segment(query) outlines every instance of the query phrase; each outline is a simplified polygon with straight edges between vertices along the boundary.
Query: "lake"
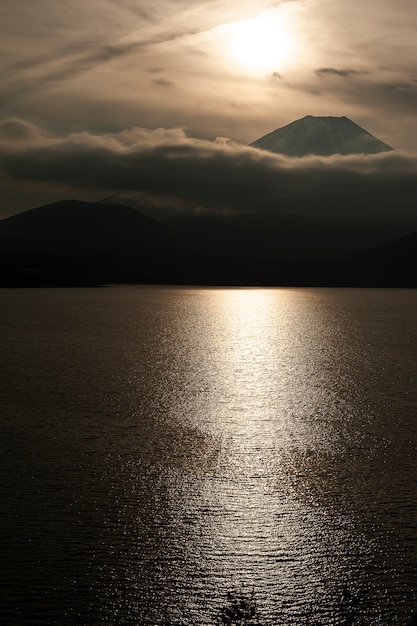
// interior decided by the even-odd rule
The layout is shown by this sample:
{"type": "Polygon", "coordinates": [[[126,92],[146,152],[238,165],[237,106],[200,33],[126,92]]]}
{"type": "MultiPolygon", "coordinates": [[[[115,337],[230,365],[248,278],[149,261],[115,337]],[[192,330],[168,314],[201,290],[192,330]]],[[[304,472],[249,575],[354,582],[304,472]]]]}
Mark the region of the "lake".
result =
{"type": "Polygon", "coordinates": [[[0,289],[0,472],[2,559],[0,621],[5,624],[105,624],[215,626],[237,596],[256,605],[258,623],[264,626],[316,624],[347,624],[340,605],[347,602],[366,625],[405,626],[412,610],[417,609],[417,290],[292,289],[252,289],[113,286],[94,289],[0,289]]]}

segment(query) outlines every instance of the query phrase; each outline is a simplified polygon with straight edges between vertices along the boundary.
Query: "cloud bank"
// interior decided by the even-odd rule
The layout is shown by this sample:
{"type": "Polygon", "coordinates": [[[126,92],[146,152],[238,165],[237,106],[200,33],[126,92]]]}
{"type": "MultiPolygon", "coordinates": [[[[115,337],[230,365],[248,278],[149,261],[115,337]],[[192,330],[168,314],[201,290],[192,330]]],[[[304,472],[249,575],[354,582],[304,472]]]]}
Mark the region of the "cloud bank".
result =
{"type": "Polygon", "coordinates": [[[214,142],[188,137],[182,128],[149,130],[137,127],[113,134],[99,135],[86,132],[56,136],[25,120],[9,119],[0,122],[0,175],[3,180],[23,186],[35,183],[48,189],[66,187],[74,197],[83,197],[86,192],[94,193],[98,199],[110,194],[126,194],[146,198],[147,207],[166,205],[173,212],[186,210],[213,214],[260,213],[288,213],[358,217],[365,216],[414,219],[414,205],[417,194],[417,158],[413,155],[395,152],[373,156],[288,158],[224,140],[214,142]]]}

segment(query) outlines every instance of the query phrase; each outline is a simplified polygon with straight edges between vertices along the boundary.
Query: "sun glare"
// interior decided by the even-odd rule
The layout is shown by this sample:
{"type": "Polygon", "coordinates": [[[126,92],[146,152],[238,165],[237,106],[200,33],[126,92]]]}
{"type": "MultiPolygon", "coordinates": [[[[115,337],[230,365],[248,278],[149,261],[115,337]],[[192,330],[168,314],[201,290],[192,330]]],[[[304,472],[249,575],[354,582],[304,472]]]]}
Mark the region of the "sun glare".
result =
{"type": "Polygon", "coordinates": [[[238,65],[247,72],[254,73],[264,73],[278,71],[295,59],[295,39],[292,31],[291,16],[281,8],[266,10],[252,18],[223,25],[222,32],[225,36],[226,54],[238,65]]]}

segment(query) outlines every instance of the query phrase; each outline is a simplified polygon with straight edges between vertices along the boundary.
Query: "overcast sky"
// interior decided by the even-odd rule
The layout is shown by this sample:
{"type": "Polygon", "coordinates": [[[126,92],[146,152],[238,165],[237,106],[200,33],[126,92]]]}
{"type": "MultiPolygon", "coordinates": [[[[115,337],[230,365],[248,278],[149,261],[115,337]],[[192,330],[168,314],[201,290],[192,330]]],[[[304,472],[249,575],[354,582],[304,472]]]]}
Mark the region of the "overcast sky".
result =
{"type": "MultiPolygon", "coordinates": [[[[270,175],[263,169],[283,168],[283,161],[256,157],[222,142],[224,137],[242,145],[307,114],[349,117],[401,153],[417,151],[417,9],[414,0],[290,0],[285,2],[154,0],[0,0],[0,156],[1,216],[69,195],[94,200],[113,192],[138,192],[189,203],[204,201],[164,180],[173,171],[186,184],[184,150],[200,162],[223,163],[216,175],[221,178],[236,167],[236,154],[248,164],[255,164],[261,181],[270,175]],[[111,162],[119,176],[109,177],[106,166],[111,162]],[[147,150],[148,170],[137,159],[147,150]],[[160,158],[164,164],[159,177],[148,168],[161,168],[160,158]],[[76,167],[78,155],[82,156],[83,170],[76,167]],[[126,173],[127,152],[131,155],[128,177],[126,173]]],[[[409,177],[414,162],[400,154],[394,168],[392,157],[383,161],[396,171],[404,166],[409,177]]]]}

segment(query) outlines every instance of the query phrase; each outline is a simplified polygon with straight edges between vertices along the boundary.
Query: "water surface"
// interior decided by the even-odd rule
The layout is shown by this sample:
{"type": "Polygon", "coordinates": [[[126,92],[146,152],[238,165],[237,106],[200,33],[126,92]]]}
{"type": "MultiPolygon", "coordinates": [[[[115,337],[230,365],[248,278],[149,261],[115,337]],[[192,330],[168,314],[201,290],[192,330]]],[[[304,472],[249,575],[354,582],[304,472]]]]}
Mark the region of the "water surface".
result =
{"type": "Polygon", "coordinates": [[[369,624],[404,625],[411,610],[416,608],[417,516],[417,424],[416,420],[417,292],[410,290],[248,289],[115,287],[99,289],[0,290],[1,381],[0,456],[3,555],[0,618],[6,624],[152,624],[215,625],[230,590],[254,596],[262,624],[300,624],[309,611],[320,624],[341,623],[333,613],[344,584],[348,584],[369,624]]]}

